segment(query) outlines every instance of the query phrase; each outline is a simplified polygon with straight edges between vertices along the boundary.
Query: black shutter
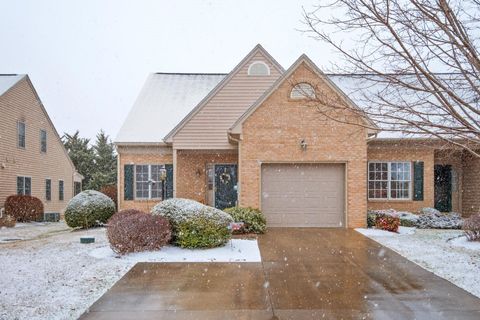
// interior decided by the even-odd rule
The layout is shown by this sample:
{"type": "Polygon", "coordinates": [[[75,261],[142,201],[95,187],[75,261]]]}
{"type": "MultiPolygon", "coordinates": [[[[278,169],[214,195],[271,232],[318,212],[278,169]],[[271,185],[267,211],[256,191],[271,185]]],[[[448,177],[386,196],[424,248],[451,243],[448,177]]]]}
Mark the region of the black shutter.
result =
{"type": "Polygon", "coordinates": [[[424,162],[420,161],[415,161],[414,164],[414,183],[413,194],[414,192],[413,199],[415,201],[423,201],[424,199],[424,162]]]}
{"type": "Polygon", "coordinates": [[[134,165],[124,165],[124,200],[133,200],[133,195],[134,175],[134,165]]]}
{"type": "Polygon", "coordinates": [[[165,167],[166,171],[166,175],[165,186],[166,190],[165,195],[166,193],[166,199],[172,198],[173,196],[173,165],[171,164],[166,164],[165,167]]]}

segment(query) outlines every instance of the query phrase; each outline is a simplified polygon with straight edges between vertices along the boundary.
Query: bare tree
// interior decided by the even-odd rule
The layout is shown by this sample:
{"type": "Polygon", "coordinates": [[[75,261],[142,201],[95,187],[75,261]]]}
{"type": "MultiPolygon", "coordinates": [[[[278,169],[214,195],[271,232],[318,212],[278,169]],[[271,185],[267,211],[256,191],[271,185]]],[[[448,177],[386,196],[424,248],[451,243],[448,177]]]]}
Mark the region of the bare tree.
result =
{"type": "Polygon", "coordinates": [[[341,97],[332,97],[321,92],[313,99],[321,113],[337,121],[366,126],[374,130],[378,128],[390,132],[399,132],[404,136],[435,137],[468,151],[480,158],[480,60],[478,48],[480,35],[480,0],[333,0],[328,3],[319,4],[309,11],[304,9],[305,32],[314,38],[327,44],[344,59],[343,63],[334,65],[332,72],[350,75],[351,91],[347,93],[362,108],[356,109],[348,108],[341,97]],[[354,121],[360,116],[371,119],[372,123],[354,121]],[[339,119],[339,111],[348,115],[339,119]]]}

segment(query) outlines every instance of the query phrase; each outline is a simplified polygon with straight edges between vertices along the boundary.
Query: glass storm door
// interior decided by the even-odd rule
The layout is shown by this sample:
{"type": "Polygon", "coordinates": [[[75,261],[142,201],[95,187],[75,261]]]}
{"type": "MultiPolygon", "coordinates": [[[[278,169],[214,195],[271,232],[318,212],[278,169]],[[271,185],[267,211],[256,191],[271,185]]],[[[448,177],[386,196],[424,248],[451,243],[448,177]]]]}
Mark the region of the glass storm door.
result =
{"type": "Polygon", "coordinates": [[[215,174],[215,208],[222,209],[235,206],[237,201],[237,165],[233,164],[222,164],[214,166],[215,174]]]}

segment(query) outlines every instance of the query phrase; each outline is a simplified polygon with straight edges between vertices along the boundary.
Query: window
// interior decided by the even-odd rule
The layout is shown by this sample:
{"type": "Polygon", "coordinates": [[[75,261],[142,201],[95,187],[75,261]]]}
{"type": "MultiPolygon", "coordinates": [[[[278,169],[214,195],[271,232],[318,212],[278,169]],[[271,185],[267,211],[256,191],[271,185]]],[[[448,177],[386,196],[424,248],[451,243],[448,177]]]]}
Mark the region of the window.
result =
{"type": "Polygon", "coordinates": [[[295,85],[292,89],[290,96],[290,98],[295,99],[301,99],[314,98],[316,97],[315,92],[315,88],[314,90],[313,86],[308,83],[300,83],[295,85]]]}
{"type": "Polygon", "coordinates": [[[59,180],[59,200],[62,201],[64,200],[64,182],[63,180],[59,180]]]}
{"type": "Polygon", "coordinates": [[[25,144],[26,136],[26,126],[24,122],[19,122],[21,121],[17,122],[17,133],[18,143],[18,147],[23,148],[25,148],[26,142],[25,144]]]}
{"type": "Polygon", "coordinates": [[[51,199],[51,179],[46,179],[45,182],[45,197],[47,201],[50,201],[51,199]]]}
{"type": "Polygon", "coordinates": [[[136,198],[143,199],[156,199],[163,198],[163,181],[165,178],[165,165],[135,165],[135,176],[136,198]]]}
{"type": "Polygon", "coordinates": [[[270,75],[270,69],[267,64],[261,61],[255,61],[249,66],[248,71],[248,75],[253,76],[266,76],[270,75]]]}
{"type": "Polygon", "coordinates": [[[31,195],[31,177],[18,176],[17,179],[17,194],[20,195],[31,195]]]}
{"type": "Polygon", "coordinates": [[[368,166],[368,199],[410,199],[411,195],[411,162],[370,162],[368,166]]]}
{"type": "Polygon", "coordinates": [[[80,193],[82,188],[82,183],[80,182],[74,182],[74,196],[80,193]]]}
{"type": "Polygon", "coordinates": [[[41,152],[47,152],[47,134],[46,130],[41,129],[40,132],[40,140],[41,152]]]}

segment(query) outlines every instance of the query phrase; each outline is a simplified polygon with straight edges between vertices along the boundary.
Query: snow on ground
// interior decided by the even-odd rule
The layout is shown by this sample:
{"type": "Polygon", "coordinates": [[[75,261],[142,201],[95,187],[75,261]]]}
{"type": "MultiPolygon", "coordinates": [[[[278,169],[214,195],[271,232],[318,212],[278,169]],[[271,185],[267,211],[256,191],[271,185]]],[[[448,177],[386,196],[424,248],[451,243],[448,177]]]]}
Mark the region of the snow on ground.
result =
{"type": "Polygon", "coordinates": [[[385,246],[397,252],[406,258],[416,263],[427,270],[447,280],[473,294],[480,297],[480,251],[480,243],[476,242],[467,242],[461,230],[447,230],[417,229],[414,234],[398,234],[392,233],[388,236],[373,229],[355,229],[359,232],[385,246]]]}
{"type": "Polygon", "coordinates": [[[258,247],[257,240],[232,239],[228,244],[222,247],[203,250],[198,249],[194,250],[182,249],[177,247],[171,246],[166,247],[159,251],[145,252],[134,253],[120,257],[107,246],[97,248],[91,251],[90,255],[99,259],[119,259],[135,263],[138,262],[261,262],[260,252],[258,247]]]}
{"type": "Polygon", "coordinates": [[[389,237],[394,236],[405,235],[414,234],[416,229],[417,228],[411,227],[404,227],[400,226],[398,230],[398,233],[386,231],[385,230],[370,228],[368,229],[364,228],[360,228],[354,229],[357,231],[368,237],[372,236],[385,237],[385,236],[389,237]]]}
{"type": "Polygon", "coordinates": [[[16,228],[0,229],[0,320],[19,319],[76,319],[94,302],[101,296],[138,261],[194,261],[193,254],[197,255],[206,261],[261,261],[257,241],[235,239],[224,248],[201,250],[183,250],[176,248],[164,248],[160,253],[139,253],[119,258],[109,249],[104,228],[81,231],[72,231],[63,223],[21,224],[16,228]],[[81,244],[79,239],[83,236],[92,236],[96,238],[94,244],[81,244]]]}

